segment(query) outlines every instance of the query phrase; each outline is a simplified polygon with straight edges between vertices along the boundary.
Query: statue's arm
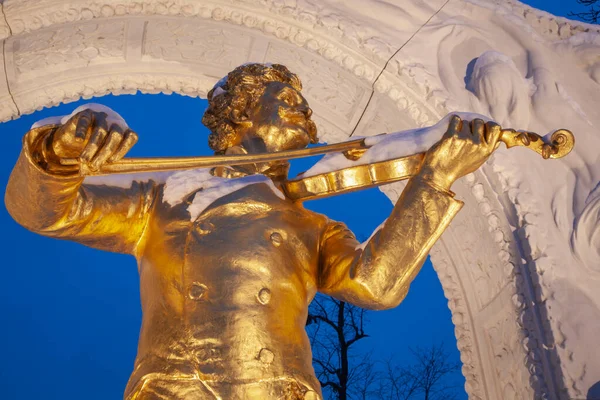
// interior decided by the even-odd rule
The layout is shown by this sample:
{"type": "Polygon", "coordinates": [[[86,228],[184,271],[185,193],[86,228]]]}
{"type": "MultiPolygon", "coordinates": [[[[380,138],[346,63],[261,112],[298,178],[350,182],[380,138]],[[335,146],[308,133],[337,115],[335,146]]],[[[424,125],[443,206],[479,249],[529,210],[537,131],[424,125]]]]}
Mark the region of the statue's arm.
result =
{"type": "Polygon", "coordinates": [[[321,270],[319,282],[319,290],[334,297],[365,308],[374,309],[383,309],[395,307],[404,299],[410,284],[421,268],[431,248],[464,203],[454,199],[451,193],[431,186],[416,177],[410,181],[397,202],[390,216],[383,225],[362,248],[347,227],[340,223],[330,223],[324,233],[321,245],[321,270]]]}
{"type": "Polygon", "coordinates": [[[462,206],[462,202],[455,200],[450,188],[455,180],[478,169],[498,146],[502,134],[500,126],[492,122],[485,123],[481,120],[463,121],[454,115],[445,136],[426,152],[419,174],[410,180],[382,229],[375,233],[362,250],[351,233],[341,224],[330,224],[322,236],[319,288],[322,292],[366,308],[380,309],[393,307],[400,303],[406,294],[410,284],[419,271],[430,249],[462,206]]]}
{"type": "Polygon", "coordinates": [[[149,216],[158,188],[154,183],[133,183],[130,188],[85,185],[82,178],[66,169],[62,169],[57,165],[52,166],[45,153],[56,127],[45,127],[32,130],[24,136],[23,149],[9,179],[5,196],[5,203],[8,211],[17,222],[26,228],[42,235],[76,241],[92,247],[115,252],[134,254],[149,216]]]}

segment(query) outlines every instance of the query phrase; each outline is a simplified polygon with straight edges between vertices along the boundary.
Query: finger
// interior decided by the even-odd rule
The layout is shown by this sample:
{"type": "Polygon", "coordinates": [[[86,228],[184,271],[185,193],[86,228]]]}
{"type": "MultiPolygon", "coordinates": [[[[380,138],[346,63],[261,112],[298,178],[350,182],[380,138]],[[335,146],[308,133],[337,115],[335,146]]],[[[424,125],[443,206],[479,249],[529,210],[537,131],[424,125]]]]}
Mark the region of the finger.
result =
{"type": "Polygon", "coordinates": [[[463,121],[463,123],[459,132],[457,136],[463,139],[467,139],[470,140],[473,138],[472,127],[472,121],[463,121]]]}
{"type": "Polygon", "coordinates": [[[124,134],[122,128],[115,124],[113,124],[110,129],[110,132],[107,139],[91,162],[90,167],[94,170],[98,170],[116,151],[119,147],[123,139],[124,134]]]}
{"type": "Polygon", "coordinates": [[[485,138],[486,143],[496,149],[500,143],[502,135],[502,130],[500,126],[494,122],[490,121],[490,122],[486,123],[485,130],[486,133],[485,138]]]}
{"type": "Polygon", "coordinates": [[[456,115],[452,115],[450,120],[448,129],[447,134],[450,136],[457,135],[455,134],[459,133],[462,127],[462,121],[460,117],[456,115]]]}
{"type": "Polygon", "coordinates": [[[85,141],[88,136],[94,120],[94,114],[92,110],[86,109],[76,115],[78,118],[76,123],[76,127],[74,133],[74,138],[75,142],[81,143],[85,141]]]}
{"type": "Polygon", "coordinates": [[[88,109],[83,111],[72,116],[66,123],[59,127],[54,136],[52,147],[55,154],[62,158],[78,158],[85,144],[85,140],[89,126],[92,122],[93,118],[88,109]]]}
{"type": "Polygon", "coordinates": [[[485,136],[485,125],[484,121],[478,118],[475,118],[471,123],[471,131],[473,135],[473,142],[476,143],[484,143],[485,139],[484,134],[485,136]]]}
{"type": "Polygon", "coordinates": [[[120,146],[117,150],[108,160],[110,162],[114,162],[119,160],[125,156],[129,151],[138,141],[138,136],[135,132],[131,130],[127,130],[124,135],[123,141],[122,141],[120,146]]]}
{"type": "Polygon", "coordinates": [[[101,145],[103,144],[108,133],[108,128],[106,118],[107,115],[104,113],[96,113],[94,127],[91,134],[90,138],[86,146],[82,152],[80,157],[81,161],[85,162],[89,162],[96,154],[101,145]]]}

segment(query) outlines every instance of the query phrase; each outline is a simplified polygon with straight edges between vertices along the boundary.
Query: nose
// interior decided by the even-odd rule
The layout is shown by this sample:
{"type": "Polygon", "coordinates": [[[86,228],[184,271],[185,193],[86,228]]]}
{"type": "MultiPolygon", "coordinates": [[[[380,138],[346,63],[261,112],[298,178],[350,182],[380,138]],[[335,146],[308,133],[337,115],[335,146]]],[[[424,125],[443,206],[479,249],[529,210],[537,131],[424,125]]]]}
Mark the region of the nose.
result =
{"type": "Polygon", "coordinates": [[[303,100],[298,103],[298,110],[305,114],[307,118],[310,118],[312,116],[313,112],[311,108],[309,106],[307,102],[303,97],[302,99],[303,100]]]}
{"type": "Polygon", "coordinates": [[[297,92],[297,99],[296,97],[297,106],[298,110],[302,112],[306,115],[307,119],[311,117],[313,113],[312,109],[310,108],[307,101],[301,94],[297,92]]]}

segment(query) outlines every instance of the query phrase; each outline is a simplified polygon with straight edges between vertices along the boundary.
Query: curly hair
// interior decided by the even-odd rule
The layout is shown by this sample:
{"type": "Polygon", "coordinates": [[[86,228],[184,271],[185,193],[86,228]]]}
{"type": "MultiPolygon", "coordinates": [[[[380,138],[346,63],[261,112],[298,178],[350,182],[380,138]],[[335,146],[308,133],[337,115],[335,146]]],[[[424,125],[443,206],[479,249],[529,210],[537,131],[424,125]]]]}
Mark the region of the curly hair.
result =
{"type": "MultiPolygon", "coordinates": [[[[231,116],[243,114],[244,110],[253,107],[265,91],[267,82],[280,82],[288,84],[298,91],[302,90],[302,84],[297,75],[289,71],[285,66],[278,64],[266,64],[252,63],[240,66],[236,68],[220,81],[207,94],[209,105],[202,119],[202,123],[211,131],[208,139],[209,145],[217,154],[221,154],[229,147],[235,144],[237,139],[236,128],[237,124],[231,116]]],[[[311,132],[311,143],[317,143],[316,132],[311,132]]]]}

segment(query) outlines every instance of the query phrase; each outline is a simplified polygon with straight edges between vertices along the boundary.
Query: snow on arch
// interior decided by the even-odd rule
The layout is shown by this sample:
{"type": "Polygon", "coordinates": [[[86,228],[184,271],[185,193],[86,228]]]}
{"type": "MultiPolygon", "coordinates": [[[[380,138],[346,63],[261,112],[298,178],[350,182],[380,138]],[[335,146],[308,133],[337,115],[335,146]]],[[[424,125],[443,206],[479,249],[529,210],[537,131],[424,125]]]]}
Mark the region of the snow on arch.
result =
{"type": "MultiPolygon", "coordinates": [[[[202,96],[233,67],[252,60],[283,63],[301,76],[324,141],[335,142],[347,138],[350,132],[365,136],[433,125],[450,111],[469,110],[542,134],[565,125],[576,133],[576,150],[565,160],[544,162],[524,150],[499,151],[486,167],[455,185],[456,195],[468,203],[431,254],[451,308],[470,398],[477,399],[584,397],[600,374],[594,332],[600,329],[598,286],[600,274],[594,262],[597,231],[598,142],[600,77],[599,43],[597,27],[552,17],[512,0],[403,1],[396,5],[376,0],[320,1],[318,7],[308,0],[293,2],[246,0],[241,6],[225,0],[93,0],[5,0],[0,6],[5,17],[0,19],[0,38],[5,46],[0,69],[7,79],[0,79],[0,121],[63,102],[110,93],[161,92],[202,96]],[[468,91],[464,81],[468,64],[490,50],[500,53],[515,64],[489,62],[468,91]],[[573,312],[567,293],[589,300],[584,314],[573,312]]],[[[399,185],[383,188],[392,200],[400,194],[399,185]]]]}

